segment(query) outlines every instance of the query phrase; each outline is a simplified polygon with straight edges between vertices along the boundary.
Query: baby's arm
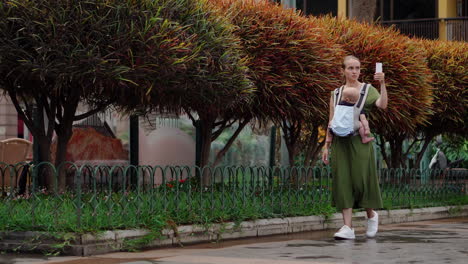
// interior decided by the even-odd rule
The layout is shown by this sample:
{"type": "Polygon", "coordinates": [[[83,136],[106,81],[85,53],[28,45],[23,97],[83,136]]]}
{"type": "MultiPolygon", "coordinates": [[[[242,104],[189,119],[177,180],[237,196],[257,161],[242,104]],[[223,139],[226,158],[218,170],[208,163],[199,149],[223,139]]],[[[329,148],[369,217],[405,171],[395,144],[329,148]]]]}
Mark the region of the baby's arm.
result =
{"type": "Polygon", "coordinates": [[[365,130],[366,135],[369,135],[370,133],[370,129],[368,121],[365,115],[366,114],[361,113],[359,117],[360,117],[360,122],[364,128],[365,130]]]}
{"type": "Polygon", "coordinates": [[[327,148],[329,148],[331,144],[333,137],[332,132],[331,134],[330,128],[334,113],[334,107],[333,94],[332,97],[330,99],[330,104],[329,117],[329,121],[328,125],[326,129],[326,144],[325,144],[327,148]]]}

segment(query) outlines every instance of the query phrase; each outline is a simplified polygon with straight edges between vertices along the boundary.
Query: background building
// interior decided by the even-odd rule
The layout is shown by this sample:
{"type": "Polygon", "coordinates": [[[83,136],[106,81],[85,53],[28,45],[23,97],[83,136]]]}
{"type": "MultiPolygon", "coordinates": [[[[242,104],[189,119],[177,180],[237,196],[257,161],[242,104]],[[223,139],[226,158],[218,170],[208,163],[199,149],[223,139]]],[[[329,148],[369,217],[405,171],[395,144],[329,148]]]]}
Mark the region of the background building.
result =
{"type": "Polygon", "coordinates": [[[468,0],[333,0],[329,1],[315,0],[274,0],[282,3],[286,6],[296,8],[301,10],[307,15],[319,15],[330,14],[334,16],[343,16],[369,22],[376,21],[385,25],[394,25],[401,30],[401,32],[409,35],[431,39],[437,39],[467,41],[468,37],[468,0]]]}

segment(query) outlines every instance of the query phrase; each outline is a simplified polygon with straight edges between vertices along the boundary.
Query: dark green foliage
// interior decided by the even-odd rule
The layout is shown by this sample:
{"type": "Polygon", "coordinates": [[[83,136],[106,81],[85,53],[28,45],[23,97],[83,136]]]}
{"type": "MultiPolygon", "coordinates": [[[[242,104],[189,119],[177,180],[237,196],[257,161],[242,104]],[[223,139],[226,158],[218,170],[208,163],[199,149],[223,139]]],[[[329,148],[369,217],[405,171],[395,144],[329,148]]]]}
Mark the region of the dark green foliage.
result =
{"type": "Polygon", "coordinates": [[[0,87],[12,98],[17,110],[34,136],[41,144],[43,160],[51,160],[49,151],[54,129],[58,136],[58,145],[55,162],[59,164],[64,160],[66,144],[71,136],[72,123],[112,105],[128,112],[149,112],[155,110],[177,112],[197,112],[198,116],[215,120],[226,108],[243,106],[252,87],[246,76],[245,62],[236,38],[232,33],[232,26],[223,17],[208,9],[205,0],[142,0],[138,1],[102,0],[93,1],[77,0],[53,0],[11,1],[1,0],[0,5],[0,87]],[[42,124],[36,125],[33,121],[33,104],[38,105],[40,113],[45,112],[49,121],[45,128],[42,124]],[[86,102],[93,110],[83,115],[76,115],[78,104],[86,102]]]}
{"type": "Polygon", "coordinates": [[[151,2],[158,7],[158,12],[149,20],[153,22],[149,27],[150,41],[146,41],[140,49],[133,49],[133,56],[140,54],[139,66],[149,69],[142,77],[143,81],[148,81],[148,85],[140,88],[136,96],[131,89],[119,102],[119,107],[131,111],[135,108],[144,112],[158,111],[165,112],[194,112],[201,116],[219,117],[229,107],[243,107],[253,88],[246,75],[245,56],[242,52],[238,38],[232,34],[233,28],[227,19],[214,10],[210,9],[205,0],[157,0],[151,2]],[[174,34],[168,34],[162,29],[166,27],[170,28],[174,34]],[[148,52],[141,53],[141,49],[148,52]],[[168,54],[165,58],[162,54],[168,54]]]}

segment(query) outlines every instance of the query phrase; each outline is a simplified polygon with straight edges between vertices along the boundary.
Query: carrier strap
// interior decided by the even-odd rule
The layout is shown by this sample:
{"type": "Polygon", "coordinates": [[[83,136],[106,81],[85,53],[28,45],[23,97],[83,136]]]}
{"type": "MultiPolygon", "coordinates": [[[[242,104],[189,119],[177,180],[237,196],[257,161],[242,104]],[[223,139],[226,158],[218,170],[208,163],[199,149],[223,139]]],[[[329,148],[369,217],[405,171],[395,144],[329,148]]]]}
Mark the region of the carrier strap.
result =
{"type": "Polygon", "coordinates": [[[344,90],[344,85],[339,88],[337,88],[334,90],[335,94],[334,101],[334,105],[336,108],[336,105],[340,102],[342,93],[343,88],[344,90]]]}
{"type": "MultiPolygon", "coordinates": [[[[364,102],[368,92],[368,85],[366,82],[362,88],[360,92],[360,96],[357,103],[354,105],[360,110],[359,113],[361,111],[364,105],[363,102],[364,102]]],[[[334,105],[336,108],[336,106],[340,101],[342,96],[342,92],[344,88],[344,86],[339,87],[341,88],[336,88],[334,91],[335,96],[334,97],[334,105]]]]}
{"type": "Polygon", "coordinates": [[[356,102],[356,106],[359,110],[359,112],[361,112],[364,105],[364,101],[367,96],[368,90],[368,84],[364,84],[364,85],[360,92],[360,97],[357,103],[356,102]]]}

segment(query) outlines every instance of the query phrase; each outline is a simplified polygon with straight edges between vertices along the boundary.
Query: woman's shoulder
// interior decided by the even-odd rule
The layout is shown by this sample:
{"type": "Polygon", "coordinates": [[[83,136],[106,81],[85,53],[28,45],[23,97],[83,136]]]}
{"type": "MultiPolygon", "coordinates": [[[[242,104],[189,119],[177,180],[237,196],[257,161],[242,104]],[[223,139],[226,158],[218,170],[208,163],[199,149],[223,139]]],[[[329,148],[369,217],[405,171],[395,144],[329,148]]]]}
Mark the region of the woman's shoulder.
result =
{"type": "Polygon", "coordinates": [[[367,84],[368,86],[368,92],[365,105],[374,104],[377,99],[379,98],[380,94],[376,88],[371,84],[367,84]]]}
{"type": "Polygon", "coordinates": [[[368,83],[364,83],[364,85],[367,85],[368,93],[379,93],[378,91],[372,84],[368,83]]]}

